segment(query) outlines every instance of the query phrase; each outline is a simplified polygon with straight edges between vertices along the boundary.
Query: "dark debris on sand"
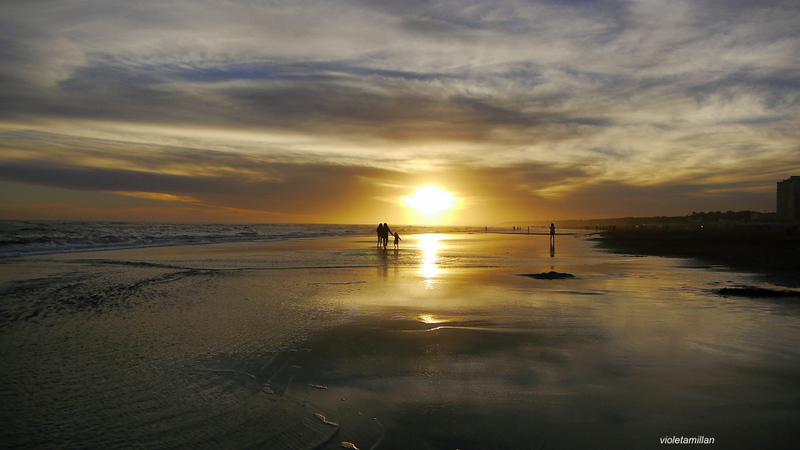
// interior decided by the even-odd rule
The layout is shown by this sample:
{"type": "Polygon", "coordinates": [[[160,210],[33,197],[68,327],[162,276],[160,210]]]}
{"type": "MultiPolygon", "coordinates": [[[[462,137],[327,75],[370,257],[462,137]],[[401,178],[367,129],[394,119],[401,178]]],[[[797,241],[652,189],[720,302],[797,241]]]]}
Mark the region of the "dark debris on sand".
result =
{"type": "Polygon", "coordinates": [[[778,290],[746,286],[740,287],[730,287],[719,289],[716,294],[727,296],[734,296],[752,298],[786,298],[793,297],[800,298],[800,291],[784,290],[778,290]]]}
{"type": "Polygon", "coordinates": [[[550,271],[551,272],[546,272],[530,274],[521,274],[521,276],[525,276],[530,278],[551,280],[558,279],[564,279],[575,278],[575,275],[569,273],[550,271]]]}

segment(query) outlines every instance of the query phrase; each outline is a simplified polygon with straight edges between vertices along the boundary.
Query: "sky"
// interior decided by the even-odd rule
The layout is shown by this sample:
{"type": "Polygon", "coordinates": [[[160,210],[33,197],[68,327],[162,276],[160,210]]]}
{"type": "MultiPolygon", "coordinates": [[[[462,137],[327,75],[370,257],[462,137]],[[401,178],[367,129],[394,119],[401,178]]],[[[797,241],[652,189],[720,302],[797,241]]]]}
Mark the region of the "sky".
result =
{"type": "Polygon", "coordinates": [[[776,182],[800,173],[800,2],[793,0],[287,0],[4,0],[0,5],[0,219],[439,224],[490,225],[494,223],[687,214],[697,211],[740,210],[774,211],[776,182]],[[418,203],[432,191],[447,196],[442,209],[418,203]]]}

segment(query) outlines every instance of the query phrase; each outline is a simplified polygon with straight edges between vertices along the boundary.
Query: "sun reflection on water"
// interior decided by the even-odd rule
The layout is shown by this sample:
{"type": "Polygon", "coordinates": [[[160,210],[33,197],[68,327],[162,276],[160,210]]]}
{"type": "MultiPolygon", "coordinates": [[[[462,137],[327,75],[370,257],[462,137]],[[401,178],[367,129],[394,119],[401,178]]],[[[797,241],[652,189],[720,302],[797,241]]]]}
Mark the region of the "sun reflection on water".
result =
{"type": "Polygon", "coordinates": [[[438,317],[432,314],[421,314],[417,316],[417,319],[422,322],[428,324],[436,324],[446,322],[446,320],[438,317]]]}
{"type": "Polygon", "coordinates": [[[440,241],[444,237],[440,234],[424,234],[419,237],[419,247],[422,251],[422,258],[421,262],[420,273],[425,279],[425,284],[426,288],[432,288],[436,277],[442,273],[442,270],[439,266],[439,251],[443,246],[440,241]]]}

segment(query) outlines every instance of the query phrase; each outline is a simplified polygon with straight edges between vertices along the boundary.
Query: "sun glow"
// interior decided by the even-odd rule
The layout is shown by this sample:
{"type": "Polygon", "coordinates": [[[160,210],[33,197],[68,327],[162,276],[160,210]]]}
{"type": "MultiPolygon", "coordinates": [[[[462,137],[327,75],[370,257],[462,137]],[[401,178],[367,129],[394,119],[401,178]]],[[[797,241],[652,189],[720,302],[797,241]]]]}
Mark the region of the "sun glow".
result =
{"type": "Polygon", "coordinates": [[[434,186],[424,186],[418,188],[414,194],[404,198],[405,205],[416,210],[421,213],[426,214],[433,214],[450,210],[455,206],[455,199],[454,195],[439,188],[434,186]]]}

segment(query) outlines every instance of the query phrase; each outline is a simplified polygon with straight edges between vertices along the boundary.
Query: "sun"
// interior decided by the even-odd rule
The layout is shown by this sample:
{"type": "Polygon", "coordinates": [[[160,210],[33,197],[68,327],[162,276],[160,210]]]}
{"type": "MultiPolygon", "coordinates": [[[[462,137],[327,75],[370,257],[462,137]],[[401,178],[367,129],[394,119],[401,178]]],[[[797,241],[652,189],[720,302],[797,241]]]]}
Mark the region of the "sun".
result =
{"type": "Polygon", "coordinates": [[[425,186],[417,188],[414,194],[404,198],[405,205],[416,210],[421,213],[428,214],[433,214],[446,211],[452,209],[455,203],[455,196],[452,194],[434,186],[425,186]]]}

